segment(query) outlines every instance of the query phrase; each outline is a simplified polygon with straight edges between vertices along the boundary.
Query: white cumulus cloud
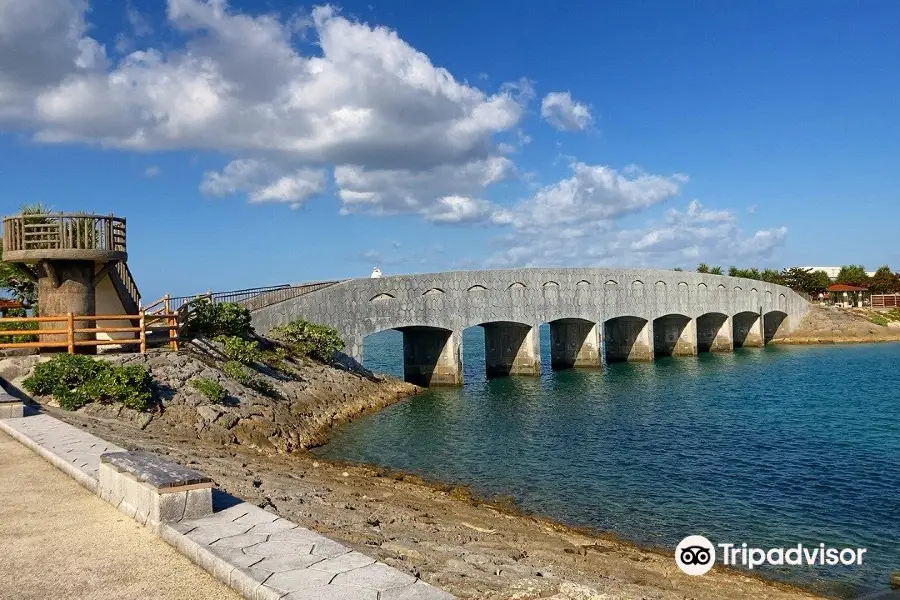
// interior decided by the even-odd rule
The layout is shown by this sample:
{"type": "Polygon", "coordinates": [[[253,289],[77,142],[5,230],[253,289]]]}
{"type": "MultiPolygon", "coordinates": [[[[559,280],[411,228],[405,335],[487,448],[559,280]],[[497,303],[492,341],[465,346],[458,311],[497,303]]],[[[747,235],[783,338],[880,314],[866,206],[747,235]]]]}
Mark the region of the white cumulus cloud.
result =
{"type": "Polygon", "coordinates": [[[591,127],[594,121],[590,106],[573,100],[569,92],[550,92],[543,98],[541,106],[541,116],[554,128],[561,131],[583,131],[591,127]]]}
{"type": "Polygon", "coordinates": [[[230,162],[221,172],[206,172],[200,187],[203,192],[209,195],[218,196],[240,193],[247,193],[251,203],[286,203],[292,208],[297,208],[307,199],[322,192],[327,185],[327,173],[321,169],[303,168],[287,172],[268,163],[252,159],[241,159],[230,162]]]}

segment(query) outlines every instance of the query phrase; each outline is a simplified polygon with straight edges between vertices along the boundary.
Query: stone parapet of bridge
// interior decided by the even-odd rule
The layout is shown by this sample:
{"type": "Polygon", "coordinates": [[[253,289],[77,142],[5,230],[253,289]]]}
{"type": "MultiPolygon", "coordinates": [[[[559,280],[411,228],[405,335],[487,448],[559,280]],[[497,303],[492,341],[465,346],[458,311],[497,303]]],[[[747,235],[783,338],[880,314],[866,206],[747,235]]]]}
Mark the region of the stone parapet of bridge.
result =
{"type": "Polygon", "coordinates": [[[291,320],[302,319],[334,327],[345,341],[347,353],[361,361],[364,338],[374,333],[394,329],[404,333],[404,359],[406,378],[414,383],[459,385],[462,381],[460,351],[463,329],[474,326],[484,327],[487,375],[538,375],[541,369],[536,327],[548,322],[551,329],[551,367],[599,367],[605,361],[649,361],[660,355],[691,355],[708,351],[729,351],[738,346],[763,346],[777,334],[788,333],[808,311],[808,301],[786,287],[748,279],[680,271],[585,268],[554,268],[449,272],[348,280],[305,295],[266,306],[252,312],[254,327],[262,333],[291,320]]]}

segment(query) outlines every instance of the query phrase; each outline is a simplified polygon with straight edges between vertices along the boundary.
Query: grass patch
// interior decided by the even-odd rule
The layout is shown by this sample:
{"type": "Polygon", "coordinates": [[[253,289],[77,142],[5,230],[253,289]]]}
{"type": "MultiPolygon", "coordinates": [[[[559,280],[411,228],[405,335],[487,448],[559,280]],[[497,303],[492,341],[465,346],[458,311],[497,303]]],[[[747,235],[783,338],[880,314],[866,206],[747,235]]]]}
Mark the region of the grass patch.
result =
{"type": "Polygon", "coordinates": [[[190,383],[197,391],[209,399],[214,404],[221,404],[227,395],[225,390],[217,381],[207,378],[192,379],[190,383]]]}

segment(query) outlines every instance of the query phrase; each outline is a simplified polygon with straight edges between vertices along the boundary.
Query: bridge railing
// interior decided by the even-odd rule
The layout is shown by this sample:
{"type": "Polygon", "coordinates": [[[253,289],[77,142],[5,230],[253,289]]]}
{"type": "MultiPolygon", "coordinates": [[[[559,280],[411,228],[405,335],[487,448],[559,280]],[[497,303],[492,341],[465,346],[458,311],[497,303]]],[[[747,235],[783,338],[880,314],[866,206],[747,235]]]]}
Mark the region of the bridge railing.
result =
{"type": "MultiPolygon", "coordinates": [[[[214,303],[225,302],[233,302],[238,303],[265,293],[290,288],[289,283],[280,285],[268,286],[216,292],[208,292],[200,294],[181,296],[165,296],[164,298],[168,298],[168,305],[171,310],[178,310],[184,305],[199,298],[206,298],[214,303]]],[[[147,305],[145,309],[151,312],[162,304],[163,298],[160,299],[147,305]]]]}

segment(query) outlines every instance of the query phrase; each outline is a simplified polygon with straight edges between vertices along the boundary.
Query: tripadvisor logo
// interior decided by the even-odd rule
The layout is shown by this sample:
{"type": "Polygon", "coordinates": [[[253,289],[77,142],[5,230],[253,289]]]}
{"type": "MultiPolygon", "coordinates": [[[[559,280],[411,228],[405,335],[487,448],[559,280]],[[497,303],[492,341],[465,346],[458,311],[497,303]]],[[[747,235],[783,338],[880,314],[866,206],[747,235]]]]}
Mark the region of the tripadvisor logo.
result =
{"type": "Polygon", "coordinates": [[[787,548],[772,548],[767,550],[751,547],[746,544],[720,543],[715,545],[704,536],[692,535],[683,539],[675,549],[675,561],[679,568],[688,575],[704,575],[715,565],[717,547],[722,550],[722,563],[727,566],[739,565],[751,569],[765,565],[806,565],[810,566],[817,565],[861,565],[867,548],[841,548],[829,547],[822,543],[811,547],[800,544],[787,548]]]}
{"type": "Polygon", "coordinates": [[[692,535],[683,539],[676,548],[675,555],[675,561],[679,568],[685,573],[689,575],[702,575],[706,573],[711,569],[715,562],[715,547],[708,539],[703,536],[697,535],[692,535]]]}

